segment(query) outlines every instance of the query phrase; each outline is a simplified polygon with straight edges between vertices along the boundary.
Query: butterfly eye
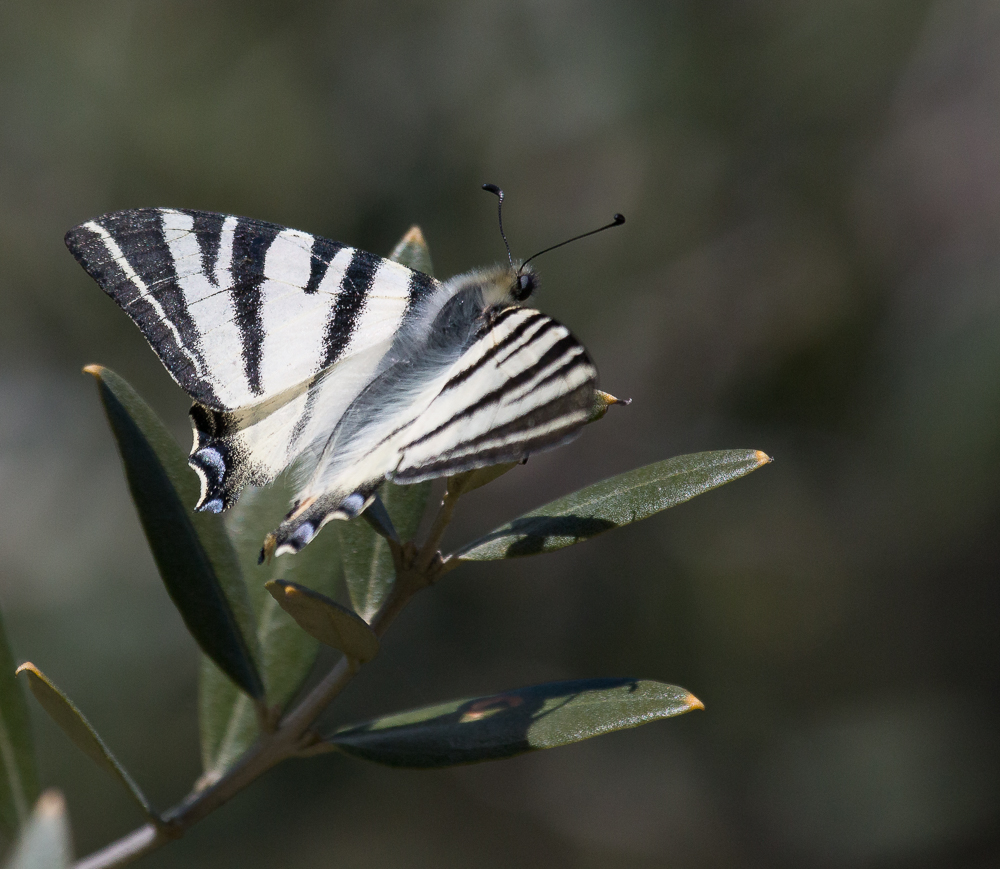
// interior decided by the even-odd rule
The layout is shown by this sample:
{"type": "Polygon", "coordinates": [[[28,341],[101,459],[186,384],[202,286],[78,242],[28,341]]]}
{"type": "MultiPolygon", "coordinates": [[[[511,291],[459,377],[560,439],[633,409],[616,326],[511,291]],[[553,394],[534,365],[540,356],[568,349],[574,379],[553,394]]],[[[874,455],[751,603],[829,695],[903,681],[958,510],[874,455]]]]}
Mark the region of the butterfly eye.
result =
{"type": "Polygon", "coordinates": [[[533,273],[519,275],[513,291],[513,295],[516,301],[520,302],[528,298],[537,287],[537,279],[533,273]]]}

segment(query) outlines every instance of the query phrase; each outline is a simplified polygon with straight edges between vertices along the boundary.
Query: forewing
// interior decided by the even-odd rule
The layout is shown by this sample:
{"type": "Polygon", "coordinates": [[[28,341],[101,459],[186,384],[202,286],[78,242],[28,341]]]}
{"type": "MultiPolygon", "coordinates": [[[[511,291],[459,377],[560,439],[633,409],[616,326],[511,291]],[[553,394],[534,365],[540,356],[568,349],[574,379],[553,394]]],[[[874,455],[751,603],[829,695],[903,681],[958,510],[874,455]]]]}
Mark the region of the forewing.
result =
{"type": "Polygon", "coordinates": [[[191,413],[196,435],[190,462],[202,479],[201,509],[224,510],[247,483],[265,484],[298,457],[319,435],[317,426],[332,430],[341,414],[377,372],[380,360],[412,308],[439,286],[432,278],[371,254],[317,236],[265,222],[216,213],[158,208],[122,211],[94,219],[66,233],[66,245],[97,282],[134,320],[175,380],[197,402],[191,413]],[[321,372],[338,374],[319,383],[321,372]]]}
{"type": "Polygon", "coordinates": [[[132,317],[178,384],[198,403],[215,411],[233,411],[270,400],[294,388],[349,355],[391,340],[409,307],[436,286],[432,278],[376,256],[308,233],[256,220],[207,212],[156,208],[116,212],[82,224],[66,234],[66,245],[97,282],[132,317]]]}

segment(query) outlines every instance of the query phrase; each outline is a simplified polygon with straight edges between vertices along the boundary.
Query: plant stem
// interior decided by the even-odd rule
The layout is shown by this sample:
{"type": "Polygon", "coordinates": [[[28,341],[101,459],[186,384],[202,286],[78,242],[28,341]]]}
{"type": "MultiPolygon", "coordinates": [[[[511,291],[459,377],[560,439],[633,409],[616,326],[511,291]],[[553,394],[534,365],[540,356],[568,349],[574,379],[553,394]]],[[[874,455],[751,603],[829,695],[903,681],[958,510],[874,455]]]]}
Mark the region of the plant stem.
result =
{"type": "Polygon", "coordinates": [[[216,782],[204,790],[193,792],[178,805],[164,814],[162,825],[146,824],[123,838],[79,861],[73,869],[106,869],[124,865],[182,835],[186,830],[222,805],[276,764],[293,755],[302,747],[303,736],[316,718],[343,689],[358,670],[346,657],[341,659],[303,701],[283,719],[273,734],[265,735],[241,757],[239,761],[216,782]]]}
{"type": "MultiPolygon", "coordinates": [[[[164,813],[161,824],[149,823],[76,863],[73,869],[108,869],[125,865],[179,837],[189,828],[226,802],[276,764],[309,748],[319,738],[310,732],[311,725],[327,706],[338,696],[359,670],[358,663],[344,656],[292,711],[283,717],[271,734],[262,729],[261,738],[217,781],[205,789],[191,792],[180,804],[164,813]]],[[[371,621],[371,627],[380,637],[415,594],[433,583],[440,573],[441,561],[437,547],[454,511],[457,498],[446,495],[424,546],[418,550],[411,544],[390,544],[396,569],[396,581],[391,592],[371,621]]]]}
{"type": "Polygon", "coordinates": [[[428,534],[428,538],[415,559],[414,566],[418,572],[423,573],[428,571],[435,557],[440,558],[439,547],[442,538],[452,517],[460,495],[451,493],[446,490],[443,496],[441,505],[428,534]]]}

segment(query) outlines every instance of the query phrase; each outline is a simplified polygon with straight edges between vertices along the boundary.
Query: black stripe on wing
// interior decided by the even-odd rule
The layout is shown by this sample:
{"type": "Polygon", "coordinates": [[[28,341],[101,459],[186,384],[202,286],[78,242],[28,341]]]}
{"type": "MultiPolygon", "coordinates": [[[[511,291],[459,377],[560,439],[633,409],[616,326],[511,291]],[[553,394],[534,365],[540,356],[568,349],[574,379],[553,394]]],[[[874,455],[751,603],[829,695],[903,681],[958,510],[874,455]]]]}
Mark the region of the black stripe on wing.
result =
{"type": "Polygon", "coordinates": [[[231,293],[236,314],[235,320],[241,334],[243,367],[251,391],[258,396],[263,394],[260,373],[264,326],[261,315],[263,304],[261,289],[265,276],[264,265],[267,251],[281,230],[279,226],[254,227],[245,219],[240,219],[237,223],[234,236],[231,269],[233,282],[231,293]]]}
{"type": "Polygon", "coordinates": [[[341,282],[341,287],[334,307],[329,316],[324,337],[325,354],[322,367],[325,368],[337,361],[344,352],[353,336],[357,321],[367,302],[375,276],[382,259],[364,251],[355,250],[341,282]]]}
{"type": "Polygon", "coordinates": [[[563,443],[576,434],[588,418],[598,374],[584,347],[559,323],[536,311],[514,308],[503,312],[494,320],[493,327],[465,352],[471,360],[446,382],[424,415],[409,426],[413,438],[400,450],[401,462],[390,477],[398,482],[412,482],[498,463],[523,459],[532,452],[563,443]]]}
{"type": "MultiPolygon", "coordinates": [[[[446,430],[460,425],[464,421],[475,415],[485,408],[497,405],[506,397],[534,378],[548,366],[564,357],[575,348],[584,349],[572,336],[568,334],[545,351],[538,361],[514,375],[502,381],[501,385],[480,397],[472,403],[467,405],[430,431],[410,442],[408,448],[418,445],[442,433],[446,430]]],[[[570,359],[567,364],[558,369],[559,376],[563,376],[571,369],[580,365],[591,365],[585,357],[570,359]]],[[[544,378],[546,382],[553,378],[554,374],[544,378]]]]}
{"type": "Polygon", "coordinates": [[[233,413],[216,411],[195,403],[189,411],[195,434],[195,440],[188,462],[198,475],[201,482],[201,494],[193,509],[218,513],[233,506],[244,486],[256,482],[250,460],[239,438],[241,426],[233,413]]]}
{"type": "Polygon", "coordinates": [[[321,237],[314,237],[309,279],[304,290],[307,294],[313,294],[317,292],[322,281],[326,274],[329,264],[337,253],[345,246],[340,243],[330,241],[321,237]]]}
{"type": "Polygon", "coordinates": [[[219,403],[214,388],[207,377],[201,352],[199,332],[187,309],[183,293],[178,286],[175,265],[164,240],[161,209],[141,209],[110,214],[76,227],[66,234],[65,243],[74,256],[105,292],[119,304],[139,327],[175,380],[195,399],[210,405],[219,403]]]}
{"type": "Polygon", "coordinates": [[[425,299],[433,293],[439,285],[437,281],[433,278],[424,273],[417,271],[413,271],[410,279],[409,288],[409,297],[407,311],[412,310],[417,304],[425,299]]]}
{"type": "MultiPolygon", "coordinates": [[[[546,329],[558,326],[555,322],[540,312],[536,311],[529,316],[521,319],[517,325],[502,338],[498,340],[477,360],[453,376],[442,388],[442,393],[456,388],[478,371],[502,352],[514,346],[530,328],[541,321],[547,321],[539,328],[546,329]]],[[[510,316],[520,310],[516,308],[507,308],[499,314],[491,326],[494,330],[510,316]]]]}
{"type": "Polygon", "coordinates": [[[218,277],[216,273],[216,266],[219,256],[222,227],[226,219],[225,215],[208,212],[189,211],[193,221],[193,232],[196,237],[201,255],[202,272],[206,275],[212,285],[218,287],[218,277]]]}
{"type": "MultiPolygon", "coordinates": [[[[261,295],[267,251],[285,227],[268,222],[194,210],[149,208],[123,211],[104,215],[68,231],[65,239],[70,251],[102,288],[127,312],[143,333],[175,380],[196,402],[218,410],[233,410],[237,405],[224,403],[207,366],[201,340],[221,324],[206,319],[204,306],[191,307],[178,278],[178,269],[164,232],[164,215],[181,214],[191,219],[191,232],[197,243],[198,269],[211,286],[230,292],[240,336],[240,349],[246,384],[233,386],[229,393],[245,390],[248,398],[262,394],[260,355],[266,324],[261,322],[261,295]],[[231,246],[221,242],[226,221],[235,231],[231,246]]],[[[358,313],[363,309],[366,292],[381,259],[367,253],[355,258],[349,287],[357,287],[339,302],[328,326],[324,359],[335,360],[349,343],[358,313]]],[[[300,236],[311,240],[309,276],[301,290],[315,295],[342,244],[301,232],[300,236]]],[[[411,295],[423,293],[419,278],[411,287],[411,295]]],[[[191,260],[184,262],[184,274],[190,274],[191,260]]]]}

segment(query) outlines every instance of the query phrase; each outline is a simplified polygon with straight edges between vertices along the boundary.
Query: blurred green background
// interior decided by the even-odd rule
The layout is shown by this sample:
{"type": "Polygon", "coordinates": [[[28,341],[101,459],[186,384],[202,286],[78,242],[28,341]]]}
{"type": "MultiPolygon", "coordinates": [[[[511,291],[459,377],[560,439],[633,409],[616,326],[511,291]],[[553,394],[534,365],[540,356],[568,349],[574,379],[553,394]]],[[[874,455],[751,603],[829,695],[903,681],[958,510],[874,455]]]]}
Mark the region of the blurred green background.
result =
{"type": "MultiPolygon", "coordinates": [[[[400,773],[334,755],[285,765],[142,866],[285,867],[986,867],[1000,864],[1000,591],[1000,7],[985,0],[926,2],[483,2],[1,2],[0,18],[0,598],[17,656],[32,660],[73,697],[160,806],[174,803],[198,774],[195,649],[154,572],[85,363],[102,362],[129,378],[188,444],[186,401],[128,320],[85,275],[61,243],[67,228],[109,210],[155,204],[253,215],[385,253],[413,221],[424,227],[440,277],[503,258],[492,199],[477,188],[489,180],[507,189],[507,233],[520,256],[625,212],[628,226],[542,257],[537,305],[569,325],[593,352],[606,390],[635,399],[565,448],[540,456],[467,500],[448,538],[455,544],[586,482],[679,453],[752,446],[777,457],[773,466],[666,514],[553,556],[462,569],[414,602],[332,716],[338,721],[546,680],[625,674],[679,683],[701,697],[708,710],[566,748],[453,771],[400,773]]],[[[80,855],[130,830],[141,820],[113,782],[74,749],[34,707],[44,782],[66,789],[80,855]]]]}

